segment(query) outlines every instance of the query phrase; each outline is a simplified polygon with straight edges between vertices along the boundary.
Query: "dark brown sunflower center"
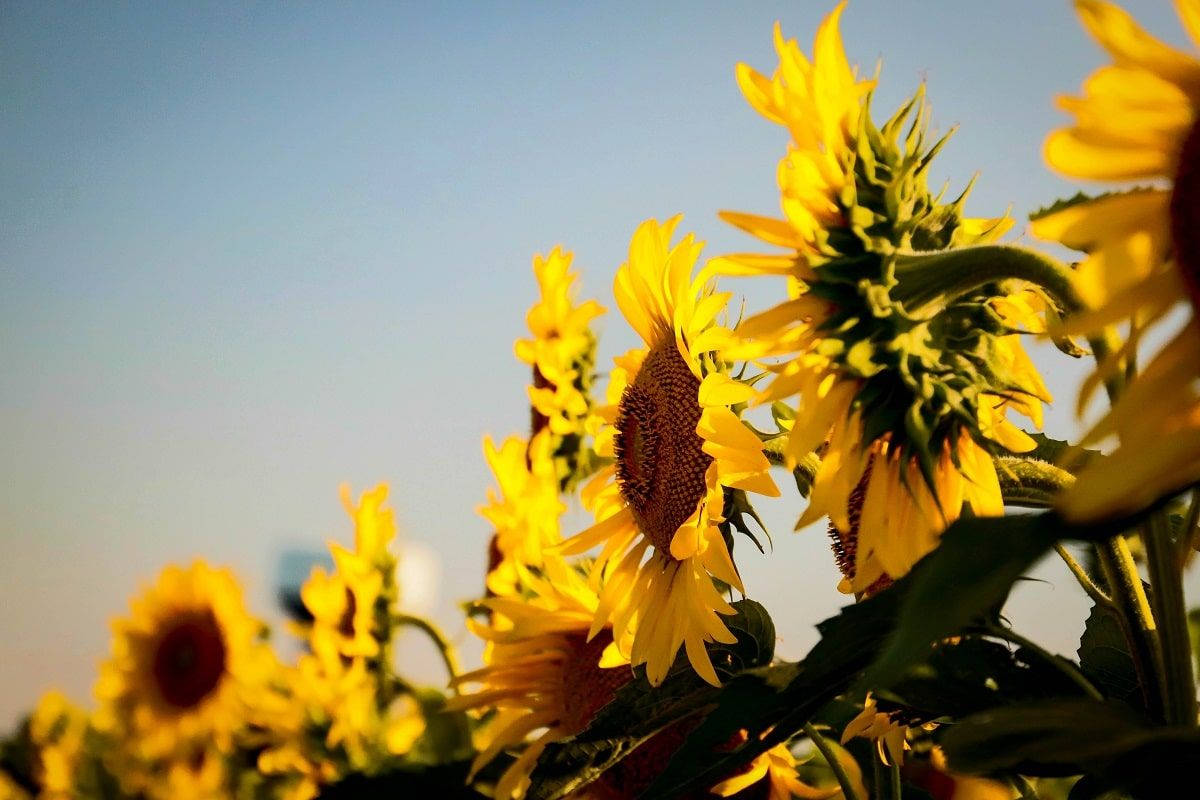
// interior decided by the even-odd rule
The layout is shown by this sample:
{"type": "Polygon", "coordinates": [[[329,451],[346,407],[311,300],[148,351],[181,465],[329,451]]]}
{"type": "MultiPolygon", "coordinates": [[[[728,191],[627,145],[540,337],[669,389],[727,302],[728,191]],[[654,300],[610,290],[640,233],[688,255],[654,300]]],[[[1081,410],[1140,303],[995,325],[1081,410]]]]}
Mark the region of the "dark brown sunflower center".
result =
{"type": "Polygon", "coordinates": [[[691,516],[705,492],[705,472],[713,459],[702,450],[703,441],[695,430],[702,414],[698,399],[699,382],[679,353],[673,338],[668,337],[651,348],[635,378],[623,394],[617,415],[615,445],[617,475],[622,495],[628,504],[639,528],[661,552],[669,552],[670,543],[679,526],[691,516]]]}
{"type": "Polygon", "coordinates": [[[592,719],[597,711],[611,700],[619,688],[632,679],[632,673],[627,667],[601,668],[598,663],[604,650],[612,641],[609,631],[603,631],[589,642],[582,633],[567,636],[568,652],[562,666],[562,677],[566,718],[560,721],[563,726],[576,733],[583,730],[592,719]]]}
{"type": "Polygon", "coordinates": [[[159,692],[165,702],[180,709],[188,709],[198,704],[216,688],[226,672],[227,649],[222,631],[211,611],[198,611],[177,617],[160,638],[154,653],[152,670],[159,692]]]}
{"type": "Polygon", "coordinates": [[[1200,313],[1200,121],[1196,122],[1185,140],[1179,156],[1179,162],[1170,201],[1171,234],[1176,264],[1187,289],[1194,308],[1200,313]]]}

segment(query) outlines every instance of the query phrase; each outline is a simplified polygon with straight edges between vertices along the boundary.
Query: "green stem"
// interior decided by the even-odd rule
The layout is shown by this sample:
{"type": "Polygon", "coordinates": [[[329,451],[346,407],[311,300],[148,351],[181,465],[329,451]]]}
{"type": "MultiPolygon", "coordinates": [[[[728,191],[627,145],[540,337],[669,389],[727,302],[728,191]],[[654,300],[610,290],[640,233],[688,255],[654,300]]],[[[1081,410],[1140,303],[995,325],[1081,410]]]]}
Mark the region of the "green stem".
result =
{"type": "Polygon", "coordinates": [[[1062,657],[1049,652],[1031,640],[1011,629],[992,625],[984,629],[988,634],[1020,646],[1040,656],[1048,663],[1056,668],[1092,699],[1099,701],[1104,700],[1103,696],[1072,662],[1062,657]]]}
{"type": "Polygon", "coordinates": [[[444,665],[451,679],[457,677],[459,670],[457,659],[452,645],[436,626],[427,620],[417,616],[405,614],[396,614],[394,620],[397,625],[413,627],[419,629],[428,636],[438,650],[444,665]]]}
{"type": "Polygon", "coordinates": [[[902,800],[902,787],[899,761],[894,760],[890,767],[890,774],[891,796],[893,800],[902,800]]]}
{"type": "Polygon", "coordinates": [[[1155,617],[1161,624],[1160,638],[1165,678],[1165,699],[1166,720],[1169,724],[1193,726],[1197,723],[1196,690],[1192,672],[1191,649],[1182,584],[1182,572],[1170,534],[1170,527],[1164,511],[1158,510],[1149,515],[1144,529],[1148,566],[1153,592],[1152,599],[1155,617]]]}
{"type": "Polygon", "coordinates": [[[829,765],[846,800],[861,800],[853,784],[836,753],[825,738],[819,733],[813,724],[810,722],[805,724],[803,729],[805,733],[829,765]]]}

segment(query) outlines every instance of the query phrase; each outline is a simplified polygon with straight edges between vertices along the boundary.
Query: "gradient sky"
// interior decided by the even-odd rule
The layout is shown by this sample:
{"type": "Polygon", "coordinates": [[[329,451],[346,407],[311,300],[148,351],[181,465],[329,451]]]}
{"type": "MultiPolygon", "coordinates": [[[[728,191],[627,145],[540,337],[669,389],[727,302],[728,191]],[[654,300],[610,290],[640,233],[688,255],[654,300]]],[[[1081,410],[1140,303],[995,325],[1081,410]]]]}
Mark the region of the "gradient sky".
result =
{"type": "MultiPolygon", "coordinates": [[[[510,350],[535,293],[529,257],[559,243],[575,251],[587,293],[611,308],[600,324],[602,364],[634,342],[611,300],[610,281],[638,221],[680,213],[715,254],[754,246],[714,216],[720,208],[776,213],[774,171],[786,134],[748,109],[732,78],[738,59],[770,71],[773,21],[807,48],[828,3],[530,4],[2,4],[0,12],[0,594],[0,729],[52,685],[87,701],[96,664],[108,650],[107,622],[164,563],[202,556],[239,572],[255,613],[277,620],[273,597],[281,553],[351,536],[336,488],[390,482],[402,532],[439,574],[434,614],[474,658],[455,603],[479,591],[488,527],[473,512],[491,481],[479,448],[482,435],[523,432],[527,372],[510,350]]],[[[981,171],[968,211],[986,217],[1011,207],[1016,217],[1075,189],[1041,166],[1039,141],[1062,117],[1051,107],[1054,93],[1074,90],[1101,58],[1064,3],[853,1],[842,24],[850,58],[871,73],[881,57],[880,117],[925,79],[938,129],[962,126],[933,171],[956,188],[981,171]]],[[[761,504],[776,544],[770,556],[739,548],[748,590],[776,616],[782,656],[799,657],[815,639],[814,624],[844,603],[822,533],[788,533],[801,502],[785,491],[788,502],[761,504]]],[[[1088,604],[1063,571],[1053,564],[1017,594],[1009,613],[1026,632],[1061,652],[1073,652],[1088,604]]],[[[1037,354],[1060,401],[1047,420],[1051,432],[1072,432],[1071,399],[1081,367],[1041,347],[1037,354]]],[[[1152,31],[1183,43],[1168,3],[1127,3],[1152,31]]],[[[402,650],[419,677],[440,680],[427,647],[405,640],[402,650]]],[[[762,309],[782,288],[764,279],[733,285],[762,309]]]]}

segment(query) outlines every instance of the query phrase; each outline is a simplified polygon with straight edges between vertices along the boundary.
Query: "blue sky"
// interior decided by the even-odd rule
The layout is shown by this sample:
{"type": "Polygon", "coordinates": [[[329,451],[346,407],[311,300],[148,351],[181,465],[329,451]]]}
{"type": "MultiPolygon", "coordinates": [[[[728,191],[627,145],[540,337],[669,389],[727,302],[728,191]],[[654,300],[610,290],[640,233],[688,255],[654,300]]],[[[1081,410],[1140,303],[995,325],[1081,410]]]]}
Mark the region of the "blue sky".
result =
{"type": "MultiPolygon", "coordinates": [[[[807,48],[827,3],[677,4],[255,4],[5,4],[0,11],[0,266],[0,713],[2,726],[53,684],[84,700],[108,642],[107,622],[164,563],[201,556],[239,571],[255,611],[271,619],[280,553],[350,536],[336,486],[390,482],[403,536],[434,556],[440,577],[434,614],[472,652],[454,605],[479,589],[488,526],[473,513],[490,481],[480,450],[481,435],[519,433],[526,423],[525,370],[511,355],[535,291],[529,257],[560,243],[575,251],[586,292],[611,308],[601,323],[602,364],[634,341],[611,301],[610,281],[638,221],[682,212],[713,255],[752,246],[714,216],[722,207],[773,214],[778,205],[773,176],[785,134],[748,109],[732,80],[736,61],[772,68],[771,25],[776,19],[807,48]]],[[[868,73],[883,59],[880,114],[926,80],[937,129],[962,126],[933,172],[956,186],[982,172],[968,208],[973,214],[1024,213],[1075,189],[1040,165],[1039,141],[1061,118],[1051,103],[1102,61],[1064,2],[855,2],[843,17],[848,53],[868,73]]],[[[776,539],[772,555],[740,550],[748,589],[775,614],[784,656],[800,656],[816,637],[812,626],[843,603],[822,533],[789,534],[798,500],[763,507],[776,539]]],[[[1052,568],[1015,600],[1011,613],[1032,634],[1064,653],[1072,651],[1087,604],[1060,570],[1052,568]]],[[[1043,349],[1038,353],[1060,402],[1049,418],[1050,430],[1067,434],[1078,366],[1043,349]]],[[[1168,3],[1127,3],[1151,30],[1183,43],[1168,3]]],[[[770,303],[781,287],[764,281],[734,285],[755,309],[770,303]]],[[[416,640],[401,647],[419,676],[438,679],[430,653],[416,640]]]]}

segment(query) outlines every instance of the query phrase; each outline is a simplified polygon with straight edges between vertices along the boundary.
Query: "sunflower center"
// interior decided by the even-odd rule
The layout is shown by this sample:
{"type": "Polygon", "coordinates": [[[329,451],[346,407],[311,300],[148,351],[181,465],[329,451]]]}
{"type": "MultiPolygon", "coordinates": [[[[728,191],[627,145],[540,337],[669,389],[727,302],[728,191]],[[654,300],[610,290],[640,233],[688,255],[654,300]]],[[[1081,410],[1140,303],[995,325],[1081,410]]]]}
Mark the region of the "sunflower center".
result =
{"type": "Polygon", "coordinates": [[[153,674],[161,696],[169,704],[181,709],[188,709],[198,704],[217,687],[226,671],[226,647],[223,634],[212,612],[206,610],[186,614],[176,619],[160,638],[153,657],[153,674]]]}
{"type": "Polygon", "coordinates": [[[627,668],[600,668],[598,663],[604,650],[612,641],[609,631],[603,631],[589,642],[582,633],[567,635],[568,651],[562,666],[562,676],[565,717],[559,722],[574,733],[582,731],[593,718],[598,710],[611,700],[619,688],[632,679],[632,672],[627,668]]]}
{"type": "Polygon", "coordinates": [[[1194,308],[1200,313],[1200,119],[1188,133],[1179,156],[1179,162],[1170,201],[1170,216],[1172,240],[1177,267],[1187,289],[1194,308]]]}
{"type": "Polygon", "coordinates": [[[628,504],[639,528],[660,552],[669,552],[670,543],[680,525],[690,517],[705,494],[705,472],[713,459],[702,450],[703,439],[695,432],[702,413],[697,399],[700,383],[680,354],[672,337],[666,337],[649,351],[632,383],[625,390],[618,409],[615,443],[617,476],[622,495],[628,504]]]}

